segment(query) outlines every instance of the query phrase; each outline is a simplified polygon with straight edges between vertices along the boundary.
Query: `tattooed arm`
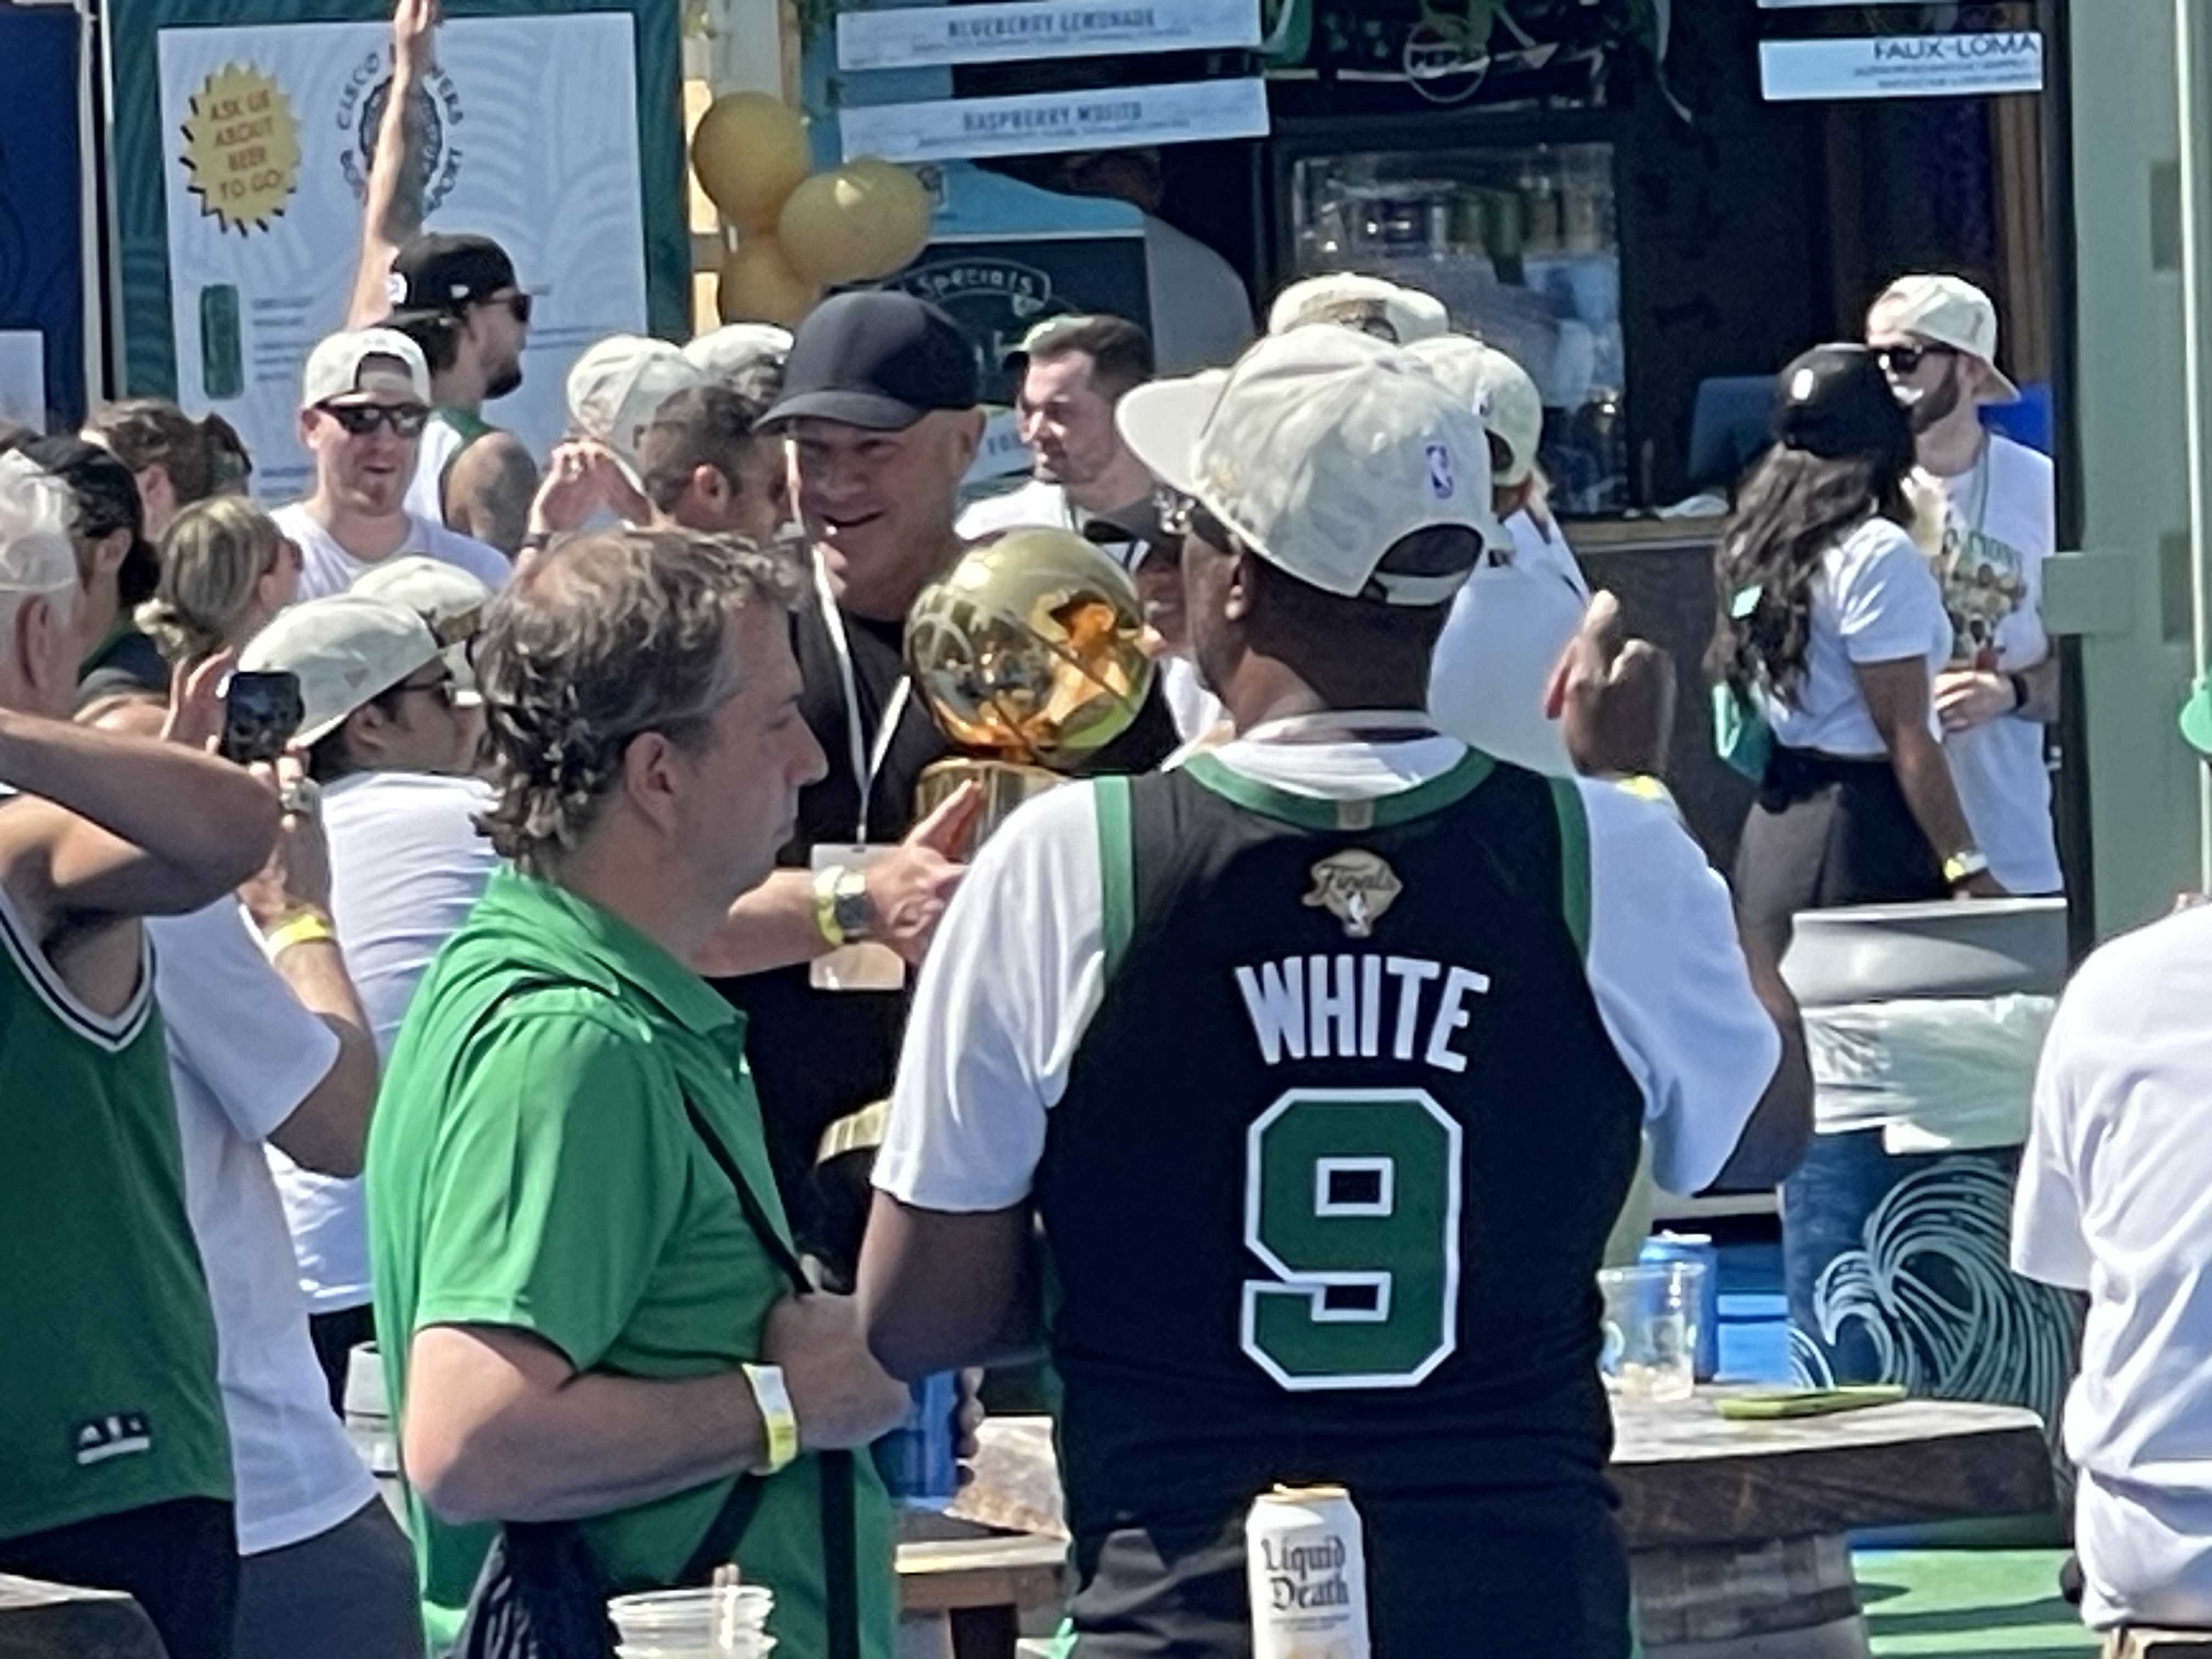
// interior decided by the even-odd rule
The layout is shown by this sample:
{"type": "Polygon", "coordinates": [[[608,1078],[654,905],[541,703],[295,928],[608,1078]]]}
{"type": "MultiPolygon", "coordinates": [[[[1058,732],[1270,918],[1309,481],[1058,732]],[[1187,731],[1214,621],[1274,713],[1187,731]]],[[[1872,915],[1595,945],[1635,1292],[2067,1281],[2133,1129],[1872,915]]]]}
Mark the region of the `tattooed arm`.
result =
{"type": "Polygon", "coordinates": [[[425,129],[422,122],[410,118],[414,97],[432,69],[434,33],[439,20],[439,0],[397,0],[393,18],[393,72],[367,185],[362,246],[346,325],[358,329],[378,322],[392,310],[386,283],[398,248],[422,231],[425,129]]]}

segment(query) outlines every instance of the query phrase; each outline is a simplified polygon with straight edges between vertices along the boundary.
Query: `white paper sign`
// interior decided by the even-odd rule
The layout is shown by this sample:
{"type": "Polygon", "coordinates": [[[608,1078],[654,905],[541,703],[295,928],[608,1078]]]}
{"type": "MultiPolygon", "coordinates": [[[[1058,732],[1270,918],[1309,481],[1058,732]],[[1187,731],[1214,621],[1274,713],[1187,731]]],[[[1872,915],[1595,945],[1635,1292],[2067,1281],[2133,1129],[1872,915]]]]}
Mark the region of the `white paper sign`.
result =
{"type": "MultiPolygon", "coordinates": [[[[389,24],[365,21],[161,29],[158,43],[173,318],[179,402],[192,411],[214,407],[239,429],[253,454],[255,492],[271,501],[301,495],[310,486],[307,458],[296,440],[300,369],[316,340],[343,325],[360,247],[362,191],[389,75],[389,24]]],[[[562,382],[572,358],[594,337],[647,325],[632,18],[625,12],[452,21],[441,27],[430,95],[437,119],[428,161],[428,228],[489,234],[506,247],[536,306],[520,389],[485,410],[541,455],[566,428],[562,382]]]]}
{"type": "Polygon", "coordinates": [[[1269,127],[1264,83],[1258,76],[1072,92],[848,107],[839,112],[843,154],[848,158],[876,155],[896,161],[921,161],[1127,147],[1265,136],[1269,127]]]}
{"type": "Polygon", "coordinates": [[[0,330],[0,422],[11,421],[43,432],[48,421],[44,379],[44,343],[42,332],[36,330],[0,330]]]}
{"type": "Polygon", "coordinates": [[[1974,95],[2040,92],[2043,88],[2043,38],[2037,30],[2002,33],[1769,41],[1760,43],[1763,95],[1770,101],[1974,95]]]}
{"type": "Polygon", "coordinates": [[[842,13],[836,18],[838,63],[842,70],[918,67],[1049,58],[1088,57],[1121,52],[1258,47],[1261,43],[1258,0],[1022,0],[1008,3],[910,6],[885,11],[842,13]]]}

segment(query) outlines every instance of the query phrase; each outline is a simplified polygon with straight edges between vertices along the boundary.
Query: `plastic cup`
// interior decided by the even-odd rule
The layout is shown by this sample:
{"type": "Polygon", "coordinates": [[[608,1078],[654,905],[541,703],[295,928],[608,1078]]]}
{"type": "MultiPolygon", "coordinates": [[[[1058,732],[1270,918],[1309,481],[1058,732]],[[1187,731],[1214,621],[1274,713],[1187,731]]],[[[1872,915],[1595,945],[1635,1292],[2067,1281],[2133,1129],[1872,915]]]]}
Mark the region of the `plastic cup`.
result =
{"type": "Polygon", "coordinates": [[[607,1606],[618,1633],[622,1659],[763,1659],[775,1642],[763,1630],[774,1604],[773,1592],[764,1585],[742,1584],[725,1589],[705,1587],[642,1593],[614,1598],[607,1606]]]}
{"type": "Polygon", "coordinates": [[[1692,1397],[1700,1291],[1705,1267],[1700,1263],[1679,1261],[1604,1270],[1597,1276],[1604,1304],[1603,1342],[1599,1367],[1609,1392],[1622,1401],[1684,1401],[1692,1397]]]}

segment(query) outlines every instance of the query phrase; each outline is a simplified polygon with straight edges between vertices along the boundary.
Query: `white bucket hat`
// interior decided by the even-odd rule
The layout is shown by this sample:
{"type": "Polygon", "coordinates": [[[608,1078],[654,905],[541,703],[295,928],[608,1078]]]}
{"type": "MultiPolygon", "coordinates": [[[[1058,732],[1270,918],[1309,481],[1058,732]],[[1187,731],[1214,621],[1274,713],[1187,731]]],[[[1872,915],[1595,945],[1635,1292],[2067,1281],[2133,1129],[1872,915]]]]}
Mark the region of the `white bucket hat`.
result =
{"type": "Polygon", "coordinates": [[[1121,399],[1116,422],[1127,446],[1161,482],[1194,497],[1255,553],[1298,580],[1331,593],[1414,607],[1449,600],[1474,568],[1443,574],[1389,574],[1377,569],[1389,549],[1410,533],[1437,526],[1462,526],[1497,545],[1506,540],[1492,514],[1487,436],[1477,418],[1409,353],[1351,328],[1297,328],[1252,346],[1217,388],[1199,377],[1138,389],[1121,399]]]}
{"type": "Polygon", "coordinates": [[[358,708],[440,657],[440,648],[427,623],[414,611],[392,602],[349,592],[304,602],[283,611],[246,645],[238,662],[242,672],[287,671],[297,676],[304,714],[295,741],[307,746],[334,730],[358,708]]]}

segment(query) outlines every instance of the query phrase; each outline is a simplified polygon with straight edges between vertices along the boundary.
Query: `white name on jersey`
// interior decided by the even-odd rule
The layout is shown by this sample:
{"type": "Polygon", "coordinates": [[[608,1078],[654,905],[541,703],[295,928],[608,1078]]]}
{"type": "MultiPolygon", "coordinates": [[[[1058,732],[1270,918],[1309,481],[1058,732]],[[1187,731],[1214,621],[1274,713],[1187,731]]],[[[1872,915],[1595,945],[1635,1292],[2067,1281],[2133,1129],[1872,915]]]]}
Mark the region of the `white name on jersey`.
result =
{"type": "Polygon", "coordinates": [[[1297,956],[1233,970],[1265,1064],[1273,1066],[1287,1059],[1383,1058],[1387,1034],[1389,1059],[1403,1061],[1419,1058],[1433,1067],[1456,1074],[1467,1070],[1468,1059],[1450,1046],[1471,1018],[1465,1000],[1488,992],[1489,976],[1462,967],[1403,957],[1345,954],[1297,956]]]}

